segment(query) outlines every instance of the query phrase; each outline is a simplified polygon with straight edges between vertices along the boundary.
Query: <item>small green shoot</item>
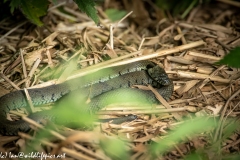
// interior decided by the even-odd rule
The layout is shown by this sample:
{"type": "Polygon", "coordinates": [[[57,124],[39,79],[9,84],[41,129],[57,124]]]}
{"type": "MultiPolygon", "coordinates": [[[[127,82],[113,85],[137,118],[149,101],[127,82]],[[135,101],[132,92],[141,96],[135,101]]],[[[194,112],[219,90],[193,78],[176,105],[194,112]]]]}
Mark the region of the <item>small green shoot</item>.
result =
{"type": "Polygon", "coordinates": [[[107,9],[105,12],[110,20],[114,22],[119,20],[124,17],[127,13],[126,11],[114,9],[107,9]]]}

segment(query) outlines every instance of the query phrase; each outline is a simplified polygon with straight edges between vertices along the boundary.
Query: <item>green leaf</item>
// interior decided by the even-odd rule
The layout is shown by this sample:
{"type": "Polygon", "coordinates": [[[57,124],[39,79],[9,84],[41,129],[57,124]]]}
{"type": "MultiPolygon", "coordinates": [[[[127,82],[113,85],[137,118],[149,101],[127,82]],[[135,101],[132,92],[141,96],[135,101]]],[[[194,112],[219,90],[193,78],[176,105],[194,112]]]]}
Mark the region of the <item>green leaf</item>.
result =
{"type": "Polygon", "coordinates": [[[174,6],[177,5],[178,0],[174,0],[170,1],[166,0],[156,0],[155,3],[158,7],[164,10],[169,10],[173,9],[174,6]]]}
{"type": "Polygon", "coordinates": [[[112,139],[108,138],[103,138],[102,140],[101,138],[100,145],[102,149],[103,149],[107,156],[108,155],[111,159],[118,160],[125,160],[130,159],[128,150],[127,149],[127,144],[123,141],[119,139],[111,138],[112,139]]]}
{"type": "Polygon", "coordinates": [[[189,0],[156,0],[155,3],[158,7],[173,14],[175,16],[177,16],[179,14],[185,13],[181,16],[183,17],[187,15],[193,7],[194,6],[195,6],[200,3],[200,2],[204,4],[205,3],[207,3],[211,0],[193,0],[195,1],[189,0]]]}
{"type": "MultiPolygon", "coordinates": [[[[21,3],[21,1],[17,0],[11,0],[10,4],[11,10],[10,8],[11,13],[13,13],[15,8],[19,7],[21,3]]],[[[3,1],[5,2],[8,0],[3,1]]]]}
{"type": "Polygon", "coordinates": [[[111,18],[111,21],[114,21],[112,22],[117,21],[124,17],[127,13],[126,11],[122,11],[115,9],[107,9],[105,12],[109,18],[110,20],[111,18]]]}
{"type": "Polygon", "coordinates": [[[55,6],[56,4],[57,6],[58,0],[52,0],[52,2],[55,6]]]}
{"type": "Polygon", "coordinates": [[[80,9],[84,12],[90,17],[91,17],[96,24],[98,24],[99,20],[98,18],[96,9],[94,7],[95,5],[94,0],[74,0],[78,6],[79,8],[80,9]]]}
{"type": "Polygon", "coordinates": [[[43,25],[43,24],[40,20],[39,18],[42,16],[47,14],[47,11],[49,3],[48,0],[21,0],[21,4],[20,7],[22,11],[28,19],[39,26],[43,25]]]}
{"type": "Polygon", "coordinates": [[[236,47],[236,48],[230,51],[229,54],[227,54],[224,58],[217,62],[216,63],[216,64],[220,64],[227,65],[231,67],[240,68],[240,47],[236,47]]]}
{"type": "MultiPolygon", "coordinates": [[[[39,18],[47,14],[48,4],[49,6],[49,1],[47,0],[11,0],[10,5],[10,9],[11,13],[13,13],[15,8],[17,8],[19,7],[24,15],[31,21],[35,24],[39,26],[43,25],[39,18]]],[[[4,0],[4,2],[10,1],[8,0],[4,0]]]]}
{"type": "Polygon", "coordinates": [[[179,126],[175,131],[170,132],[168,136],[160,140],[156,143],[153,144],[149,149],[149,151],[153,153],[152,155],[155,156],[155,154],[157,155],[162,154],[172,148],[173,146],[181,141],[182,141],[183,137],[186,137],[186,135],[189,137],[193,136],[195,134],[204,132],[216,127],[216,124],[214,119],[208,118],[206,120],[205,116],[204,118],[197,118],[190,120],[187,121],[180,125],[179,126]]]}

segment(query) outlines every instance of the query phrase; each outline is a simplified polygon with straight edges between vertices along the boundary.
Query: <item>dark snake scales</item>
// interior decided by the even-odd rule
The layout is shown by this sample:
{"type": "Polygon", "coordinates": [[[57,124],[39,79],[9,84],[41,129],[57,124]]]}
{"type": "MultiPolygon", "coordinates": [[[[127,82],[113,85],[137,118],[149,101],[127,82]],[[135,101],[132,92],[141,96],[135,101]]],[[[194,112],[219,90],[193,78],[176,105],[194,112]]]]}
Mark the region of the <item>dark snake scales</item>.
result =
{"type": "MultiPolygon", "coordinates": [[[[76,92],[74,91],[82,92],[87,94],[86,91],[90,90],[92,91],[90,95],[91,101],[88,107],[91,112],[95,112],[101,109],[106,105],[105,100],[109,96],[113,98],[117,97],[122,96],[122,91],[127,90],[133,94],[140,97],[142,96],[149,100],[152,103],[157,103],[154,94],[150,91],[145,91],[137,89],[131,89],[130,87],[133,85],[145,85],[149,84],[153,86],[165,99],[169,99],[172,94],[173,90],[173,83],[168,77],[165,71],[160,67],[154,63],[149,61],[140,61],[129,64],[104,69],[99,72],[94,73],[58,84],[36,89],[28,89],[28,92],[31,98],[33,105],[36,106],[58,101],[60,99],[71,92],[76,92]]],[[[27,132],[30,128],[28,123],[22,120],[15,121],[11,121],[6,119],[6,113],[12,110],[28,106],[25,94],[23,90],[22,90],[12,92],[0,97],[0,133],[4,135],[17,135],[19,131],[23,132],[27,132]]],[[[28,117],[38,122],[45,116],[40,112],[35,113],[31,113],[28,117]]],[[[48,115],[51,119],[50,111],[48,115]]]]}

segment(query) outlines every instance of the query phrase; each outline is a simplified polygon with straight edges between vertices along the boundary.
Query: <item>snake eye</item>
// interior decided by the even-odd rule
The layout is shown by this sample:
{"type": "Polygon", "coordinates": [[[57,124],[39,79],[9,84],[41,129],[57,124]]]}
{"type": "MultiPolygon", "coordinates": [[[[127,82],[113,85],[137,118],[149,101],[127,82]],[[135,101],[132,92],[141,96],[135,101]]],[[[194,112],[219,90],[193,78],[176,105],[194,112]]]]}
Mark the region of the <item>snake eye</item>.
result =
{"type": "Polygon", "coordinates": [[[170,79],[169,79],[167,74],[165,73],[164,73],[160,75],[159,76],[157,81],[162,85],[170,85],[171,82],[170,79]]]}
{"type": "Polygon", "coordinates": [[[170,80],[169,79],[165,79],[164,81],[163,79],[162,85],[170,85],[170,80]]]}

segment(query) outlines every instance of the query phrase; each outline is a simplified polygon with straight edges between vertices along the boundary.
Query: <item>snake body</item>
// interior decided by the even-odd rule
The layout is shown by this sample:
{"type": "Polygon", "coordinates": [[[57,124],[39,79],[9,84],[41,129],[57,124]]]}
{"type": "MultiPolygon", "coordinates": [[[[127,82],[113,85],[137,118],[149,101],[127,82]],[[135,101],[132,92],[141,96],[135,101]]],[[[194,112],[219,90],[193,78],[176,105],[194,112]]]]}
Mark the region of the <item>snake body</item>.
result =
{"type": "MultiPolygon", "coordinates": [[[[88,97],[92,99],[88,109],[94,112],[97,111],[106,105],[105,101],[106,97],[110,96],[114,97],[121,96],[121,90],[125,90],[133,85],[143,85],[150,84],[157,89],[160,94],[167,100],[172,94],[173,90],[173,84],[163,69],[154,63],[149,61],[140,61],[129,64],[113,67],[85,76],[73,79],[60,84],[53,85],[41,88],[32,89],[28,89],[28,92],[31,98],[33,105],[36,106],[58,101],[60,99],[71,92],[80,92],[85,93],[91,89],[91,93],[88,97]]],[[[6,119],[6,114],[11,110],[12,110],[28,106],[24,90],[19,90],[7,94],[1,97],[0,98],[0,133],[4,135],[17,135],[19,131],[26,132],[30,129],[29,124],[22,120],[15,121],[11,121],[6,119]]],[[[141,94],[154,103],[154,95],[149,91],[143,91],[135,89],[128,89],[134,94],[141,94]]],[[[38,122],[45,116],[40,112],[29,114],[29,118],[30,118],[38,122]]],[[[49,113],[46,117],[51,119],[51,112],[45,110],[45,113],[49,113]]]]}

